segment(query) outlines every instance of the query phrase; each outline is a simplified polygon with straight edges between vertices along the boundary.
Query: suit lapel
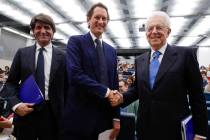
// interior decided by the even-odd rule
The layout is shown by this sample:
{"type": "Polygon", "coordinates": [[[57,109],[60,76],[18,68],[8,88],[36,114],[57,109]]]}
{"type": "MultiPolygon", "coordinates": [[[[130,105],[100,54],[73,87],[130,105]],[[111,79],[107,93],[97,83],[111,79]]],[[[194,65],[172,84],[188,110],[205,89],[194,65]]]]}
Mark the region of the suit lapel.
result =
{"type": "Polygon", "coordinates": [[[111,57],[109,51],[110,53],[109,49],[110,48],[106,46],[108,45],[104,42],[102,42],[102,45],[104,54],[106,61],[107,69],[107,71],[109,67],[108,66],[109,61],[110,63],[109,58],[111,57]]]}
{"type": "Polygon", "coordinates": [[[147,86],[150,87],[149,80],[149,70],[150,56],[150,52],[147,52],[142,58],[140,62],[141,63],[137,65],[141,67],[140,68],[139,70],[141,71],[137,72],[141,74],[139,76],[143,79],[141,80],[145,81],[147,86]]]}
{"type": "Polygon", "coordinates": [[[177,53],[172,47],[168,45],[167,47],[161,63],[157,76],[155,81],[155,85],[153,86],[155,86],[157,82],[158,84],[158,80],[159,82],[160,80],[170,68],[175,62],[177,58],[177,53]]]}
{"type": "Polygon", "coordinates": [[[25,61],[26,59],[26,64],[27,64],[32,74],[33,73],[35,72],[35,59],[36,49],[36,45],[32,45],[34,46],[29,47],[29,51],[24,55],[26,55],[25,59],[26,57],[25,61]]]}
{"type": "Polygon", "coordinates": [[[59,64],[61,60],[62,62],[61,58],[62,60],[61,55],[56,49],[56,48],[53,47],[52,52],[51,68],[50,73],[50,84],[54,78],[56,72],[59,67],[59,64]]]}
{"type": "Polygon", "coordinates": [[[97,73],[98,75],[97,68],[98,68],[97,63],[97,55],[94,42],[90,34],[91,33],[89,33],[85,35],[85,42],[84,49],[87,50],[87,51],[89,55],[90,60],[91,58],[92,67],[94,71],[94,72],[96,75],[96,77],[98,77],[97,73]]]}

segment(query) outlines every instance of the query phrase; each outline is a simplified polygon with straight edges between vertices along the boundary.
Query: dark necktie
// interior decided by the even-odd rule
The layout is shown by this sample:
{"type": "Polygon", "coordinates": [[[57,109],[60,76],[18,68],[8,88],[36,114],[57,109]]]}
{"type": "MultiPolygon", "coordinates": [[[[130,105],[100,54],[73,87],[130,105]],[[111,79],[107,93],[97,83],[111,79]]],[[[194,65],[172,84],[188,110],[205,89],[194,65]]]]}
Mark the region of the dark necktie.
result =
{"type": "Polygon", "coordinates": [[[44,60],[43,51],[45,50],[44,48],[40,48],[39,51],[37,62],[37,66],[35,74],[35,77],[37,84],[39,87],[43,95],[44,98],[45,94],[45,83],[44,68],[44,60]]]}
{"type": "Polygon", "coordinates": [[[152,60],[150,64],[150,88],[153,89],[154,84],[156,77],[160,64],[159,60],[158,59],[161,53],[159,51],[155,51],[152,55],[152,60]]]}
{"type": "Polygon", "coordinates": [[[98,60],[99,72],[99,82],[103,84],[108,86],[108,74],[106,61],[104,53],[101,42],[99,39],[95,39],[96,44],[97,56],[98,60]]]}

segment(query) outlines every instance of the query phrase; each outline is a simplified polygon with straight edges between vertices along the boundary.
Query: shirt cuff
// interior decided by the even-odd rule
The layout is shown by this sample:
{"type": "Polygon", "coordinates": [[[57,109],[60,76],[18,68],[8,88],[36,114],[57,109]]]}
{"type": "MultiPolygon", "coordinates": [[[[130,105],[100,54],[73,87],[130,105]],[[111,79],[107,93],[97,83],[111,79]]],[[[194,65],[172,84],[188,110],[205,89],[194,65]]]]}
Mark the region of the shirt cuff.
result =
{"type": "Polygon", "coordinates": [[[195,134],[195,138],[196,137],[206,140],[207,138],[207,137],[195,134]]]}
{"type": "Polygon", "coordinates": [[[110,93],[110,89],[108,87],[107,89],[107,93],[106,91],[105,98],[107,98],[108,97],[110,93]]]}
{"type": "Polygon", "coordinates": [[[12,107],[13,112],[14,111],[15,113],[15,111],[19,105],[23,104],[21,103],[19,103],[15,105],[12,107]]]}

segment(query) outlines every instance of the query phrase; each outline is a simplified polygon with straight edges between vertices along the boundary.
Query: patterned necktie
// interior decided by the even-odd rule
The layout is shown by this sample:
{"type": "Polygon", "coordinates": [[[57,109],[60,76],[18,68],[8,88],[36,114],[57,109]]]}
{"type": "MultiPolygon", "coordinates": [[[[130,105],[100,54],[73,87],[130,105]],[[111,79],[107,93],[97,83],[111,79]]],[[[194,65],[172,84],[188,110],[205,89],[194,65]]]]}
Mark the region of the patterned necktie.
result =
{"type": "Polygon", "coordinates": [[[108,86],[108,74],[106,61],[104,53],[101,42],[99,39],[95,39],[96,44],[97,56],[98,60],[99,72],[99,82],[103,84],[108,86]]]}
{"type": "Polygon", "coordinates": [[[161,53],[159,51],[155,51],[152,55],[152,61],[150,63],[150,88],[153,89],[154,84],[157,73],[160,65],[160,63],[158,59],[161,53]]]}
{"type": "Polygon", "coordinates": [[[45,83],[44,68],[44,60],[43,51],[45,50],[44,48],[40,48],[39,51],[37,62],[37,66],[35,74],[35,77],[37,84],[39,87],[43,95],[44,98],[45,96],[45,83]]]}

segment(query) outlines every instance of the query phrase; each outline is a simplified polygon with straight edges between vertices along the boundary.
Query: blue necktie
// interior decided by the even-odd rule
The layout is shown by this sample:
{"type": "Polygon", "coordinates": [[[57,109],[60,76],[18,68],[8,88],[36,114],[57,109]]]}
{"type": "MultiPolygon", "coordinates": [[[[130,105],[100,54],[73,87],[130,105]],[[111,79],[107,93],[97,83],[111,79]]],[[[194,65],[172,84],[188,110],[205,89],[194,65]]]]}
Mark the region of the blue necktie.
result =
{"type": "Polygon", "coordinates": [[[98,60],[99,74],[99,82],[103,84],[108,86],[108,74],[106,61],[104,53],[101,42],[99,39],[95,39],[96,44],[97,56],[98,60]]]}
{"type": "Polygon", "coordinates": [[[43,95],[44,98],[45,96],[45,83],[44,68],[44,60],[43,51],[45,50],[44,48],[40,48],[39,51],[37,62],[37,66],[35,74],[35,77],[37,84],[39,87],[43,95]]]}
{"type": "Polygon", "coordinates": [[[155,51],[152,55],[152,61],[150,63],[150,88],[153,89],[154,84],[157,73],[160,65],[160,63],[158,59],[161,53],[159,51],[155,51]]]}

